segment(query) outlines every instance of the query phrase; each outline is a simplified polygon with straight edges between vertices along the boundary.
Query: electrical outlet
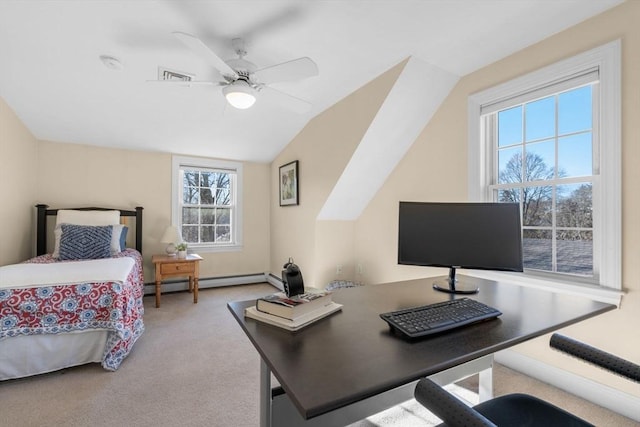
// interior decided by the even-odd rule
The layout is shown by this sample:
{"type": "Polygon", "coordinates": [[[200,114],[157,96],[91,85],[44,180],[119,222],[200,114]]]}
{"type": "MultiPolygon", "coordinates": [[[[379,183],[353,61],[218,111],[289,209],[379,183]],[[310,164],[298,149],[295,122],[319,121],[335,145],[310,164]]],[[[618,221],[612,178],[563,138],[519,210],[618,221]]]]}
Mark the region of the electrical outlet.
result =
{"type": "Polygon", "coordinates": [[[364,268],[362,264],[360,263],[358,263],[356,269],[358,275],[362,275],[364,272],[364,268]]]}
{"type": "Polygon", "coordinates": [[[342,264],[338,264],[336,267],[336,273],[337,275],[341,275],[342,273],[343,268],[342,264]]]}

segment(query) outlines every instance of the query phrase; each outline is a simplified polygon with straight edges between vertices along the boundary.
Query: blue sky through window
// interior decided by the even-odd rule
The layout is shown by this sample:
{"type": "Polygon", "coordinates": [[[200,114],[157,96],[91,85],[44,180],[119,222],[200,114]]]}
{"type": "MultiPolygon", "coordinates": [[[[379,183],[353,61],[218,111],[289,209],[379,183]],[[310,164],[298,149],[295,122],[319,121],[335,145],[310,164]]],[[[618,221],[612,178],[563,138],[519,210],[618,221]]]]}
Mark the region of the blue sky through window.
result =
{"type": "Polygon", "coordinates": [[[522,118],[522,106],[518,106],[513,108],[499,112],[498,127],[498,136],[499,134],[498,143],[501,148],[502,147],[523,142],[522,141],[522,127],[523,123],[522,118]]]}
{"type": "Polygon", "coordinates": [[[558,96],[558,133],[562,135],[575,132],[589,130],[592,128],[592,90],[591,86],[584,86],[584,87],[562,93],[558,96]]]}
{"type": "Polygon", "coordinates": [[[498,170],[503,171],[508,161],[519,149],[521,153],[534,153],[540,156],[549,167],[557,167],[563,177],[592,176],[593,165],[592,156],[592,87],[589,85],[534,101],[498,112],[498,170]]]}
{"type": "Polygon", "coordinates": [[[544,138],[549,138],[555,136],[555,97],[548,97],[536,101],[525,104],[526,128],[526,141],[529,142],[544,138]]]}

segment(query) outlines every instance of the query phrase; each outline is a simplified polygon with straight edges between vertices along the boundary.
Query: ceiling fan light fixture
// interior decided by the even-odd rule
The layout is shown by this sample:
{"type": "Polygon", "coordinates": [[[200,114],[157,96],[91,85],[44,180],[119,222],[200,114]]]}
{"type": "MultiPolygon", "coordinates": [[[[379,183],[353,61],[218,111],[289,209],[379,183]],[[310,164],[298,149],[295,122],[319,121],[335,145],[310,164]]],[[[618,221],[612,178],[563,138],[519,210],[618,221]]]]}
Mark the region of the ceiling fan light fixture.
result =
{"type": "Polygon", "coordinates": [[[238,80],[232,84],[224,87],[223,89],[223,93],[228,102],[234,107],[240,109],[248,109],[256,102],[255,89],[246,82],[242,80],[238,80]]]}

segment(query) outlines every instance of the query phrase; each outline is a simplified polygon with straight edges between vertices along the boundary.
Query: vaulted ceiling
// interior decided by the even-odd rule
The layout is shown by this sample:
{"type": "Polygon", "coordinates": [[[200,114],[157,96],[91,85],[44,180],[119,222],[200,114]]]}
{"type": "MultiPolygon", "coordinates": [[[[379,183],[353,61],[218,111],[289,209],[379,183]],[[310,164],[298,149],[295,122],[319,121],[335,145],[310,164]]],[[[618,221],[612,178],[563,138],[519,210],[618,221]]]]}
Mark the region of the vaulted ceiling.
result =
{"type": "Polygon", "coordinates": [[[398,63],[410,56],[460,77],[616,5],[623,0],[435,0],[323,1],[275,0],[209,1],[51,0],[45,1],[1,0],[0,5],[0,94],[37,138],[45,140],[263,162],[270,162],[313,117],[398,63]],[[175,30],[195,35],[223,59],[235,57],[231,40],[240,36],[246,41],[247,58],[260,68],[306,56],[318,63],[319,75],[305,80],[272,84],[273,88],[313,103],[308,113],[299,114],[261,97],[250,110],[237,110],[227,105],[218,86],[179,87],[146,82],[158,78],[158,66],[195,75],[198,81],[219,78],[206,60],[187,49],[172,34],[175,30]],[[121,62],[123,70],[108,70],[98,57],[110,54],[121,62]]]}

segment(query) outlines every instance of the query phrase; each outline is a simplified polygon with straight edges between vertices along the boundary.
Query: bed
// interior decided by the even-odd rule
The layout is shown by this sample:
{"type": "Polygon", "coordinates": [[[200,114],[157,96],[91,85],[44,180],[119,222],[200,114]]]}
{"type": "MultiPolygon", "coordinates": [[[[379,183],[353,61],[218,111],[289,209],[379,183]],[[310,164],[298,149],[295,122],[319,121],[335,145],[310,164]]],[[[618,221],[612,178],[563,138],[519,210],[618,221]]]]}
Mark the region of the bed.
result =
{"type": "Polygon", "coordinates": [[[114,371],[118,369],[144,331],[142,251],[142,207],[132,210],[97,208],[50,209],[45,205],[37,205],[36,257],[19,264],[0,267],[0,381],[39,374],[88,363],[100,363],[105,370],[114,371]]]}

